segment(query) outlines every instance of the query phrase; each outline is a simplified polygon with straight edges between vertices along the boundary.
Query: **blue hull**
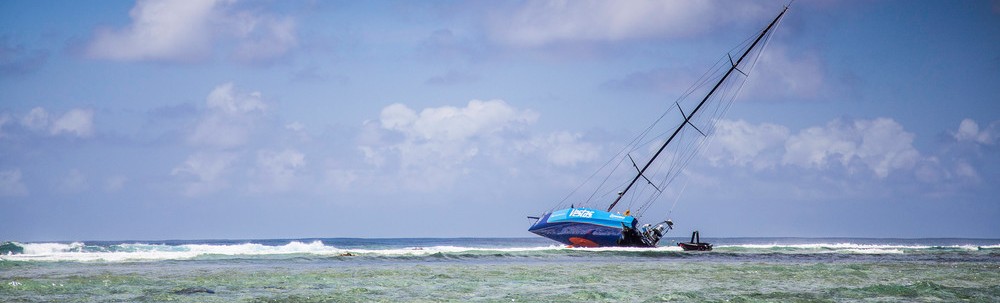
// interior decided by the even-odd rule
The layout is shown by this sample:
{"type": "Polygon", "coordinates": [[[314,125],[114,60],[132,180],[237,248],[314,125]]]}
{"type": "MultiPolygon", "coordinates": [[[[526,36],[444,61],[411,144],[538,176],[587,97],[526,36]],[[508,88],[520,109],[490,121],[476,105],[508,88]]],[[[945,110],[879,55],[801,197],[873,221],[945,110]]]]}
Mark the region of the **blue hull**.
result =
{"type": "Polygon", "coordinates": [[[561,243],[577,247],[592,247],[621,246],[623,235],[623,227],[635,228],[637,221],[634,217],[615,214],[600,210],[585,208],[571,208],[554,211],[546,214],[530,227],[528,231],[561,243]]]}

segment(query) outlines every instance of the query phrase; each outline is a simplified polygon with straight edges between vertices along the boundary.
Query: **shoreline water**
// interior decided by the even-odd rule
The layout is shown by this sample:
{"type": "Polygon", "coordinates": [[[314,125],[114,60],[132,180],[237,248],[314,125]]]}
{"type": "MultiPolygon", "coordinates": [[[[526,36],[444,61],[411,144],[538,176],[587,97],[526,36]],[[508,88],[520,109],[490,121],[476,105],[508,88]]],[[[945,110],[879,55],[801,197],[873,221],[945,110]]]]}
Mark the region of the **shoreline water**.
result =
{"type": "Polygon", "coordinates": [[[901,302],[939,301],[1000,302],[1000,239],[838,239],[765,238],[705,239],[717,243],[715,252],[682,252],[675,246],[646,249],[615,248],[599,249],[569,249],[543,239],[526,238],[398,239],[331,239],[154,241],[148,243],[124,241],[52,243],[25,243],[26,251],[34,254],[0,256],[0,296],[11,302],[165,302],[325,302],[358,301],[384,302],[417,301],[548,302],[568,301],[643,302],[735,301],[740,302],[901,302]]]}

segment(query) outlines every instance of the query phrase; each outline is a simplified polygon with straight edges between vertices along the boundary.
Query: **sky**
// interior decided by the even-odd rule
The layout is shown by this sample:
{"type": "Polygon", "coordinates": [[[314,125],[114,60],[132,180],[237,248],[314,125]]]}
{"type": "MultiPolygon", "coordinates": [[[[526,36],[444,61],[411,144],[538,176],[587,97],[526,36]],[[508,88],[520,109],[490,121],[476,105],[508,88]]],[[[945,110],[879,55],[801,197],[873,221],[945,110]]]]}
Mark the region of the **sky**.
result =
{"type": "MultiPolygon", "coordinates": [[[[763,28],[786,4],[782,1],[135,1],[0,1],[0,240],[39,241],[84,240],[229,239],[332,237],[531,237],[528,217],[549,210],[673,103],[682,92],[729,50],[763,28]]],[[[678,237],[698,228],[705,237],[1000,237],[1000,1],[818,1],[799,0],[788,10],[729,114],[719,121],[710,146],[696,157],[644,220],[673,219],[678,237]]]]}

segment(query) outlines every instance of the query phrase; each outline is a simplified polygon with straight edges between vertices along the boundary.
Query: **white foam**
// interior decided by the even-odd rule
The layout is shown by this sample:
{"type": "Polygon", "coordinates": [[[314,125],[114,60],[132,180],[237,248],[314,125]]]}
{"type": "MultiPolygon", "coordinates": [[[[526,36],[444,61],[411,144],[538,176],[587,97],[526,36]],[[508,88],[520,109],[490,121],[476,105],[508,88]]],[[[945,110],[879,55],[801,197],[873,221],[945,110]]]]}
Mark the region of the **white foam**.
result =
{"type": "MultiPolygon", "coordinates": [[[[549,251],[564,252],[569,251],[592,252],[674,252],[683,251],[679,246],[667,245],[655,248],[615,247],[589,248],[570,248],[559,245],[524,247],[491,248],[450,246],[411,247],[383,249],[345,249],[326,245],[321,241],[317,240],[310,242],[293,241],[284,245],[274,246],[252,243],[222,245],[216,244],[194,244],[172,245],[137,243],[123,244],[100,248],[101,251],[87,251],[95,247],[88,247],[79,242],[67,243],[37,243],[23,244],[24,254],[0,256],[0,260],[45,261],[76,261],[87,262],[96,261],[115,262],[193,259],[202,256],[244,256],[298,254],[306,254],[320,256],[337,256],[347,254],[365,256],[426,256],[440,254],[468,253],[472,254],[507,253],[527,253],[549,251]]],[[[826,254],[831,253],[864,254],[903,254],[913,251],[942,249],[975,251],[981,249],[1000,249],[1000,244],[986,246],[964,245],[939,246],[838,243],[787,244],[762,244],[716,245],[716,251],[739,251],[745,248],[757,253],[775,252],[780,253],[826,254]]]]}
{"type": "Polygon", "coordinates": [[[42,243],[24,244],[24,254],[0,256],[0,260],[45,261],[107,261],[111,262],[130,261],[165,260],[178,260],[189,259],[204,255],[263,255],[304,253],[337,255],[346,251],[330,246],[326,246],[320,241],[315,241],[308,243],[293,241],[288,244],[280,246],[270,246],[252,243],[228,245],[190,244],[173,246],[169,245],[147,244],[138,243],[118,245],[121,251],[97,252],[84,251],[84,244],[79,242],[67,244],[61,243],[42,243]]]}
{"type": "Polygon", "coordinates": [[[76,251],[80,251],[84,246],[84,244],[80,242],[74,242],[69,244],[61,243],[45,243],[23,244],[19,245],[24,248],[24,254],[29,255],[62,253],[76,251]]]}
{"type": "MultiPolygon", "coordinates": [[[[718,245],[717,248],[744,248],[766,250],[788,249],[792,251],[798,251],[810,253],[821,253],[825,252],[832,253],[842,252],[864,254],[901,254],[907,251],[922,250],[926,250],[938,248],[943,249],[952,249],[972,251],[980,249],[980,246],[970,245],[953,245],[941,246],[919,245],[906,245],[872,244],[838,243],[785,244],[774,244],[751,244],[729,245],[718,245]]],[[[986,248],[991,246],[981,246],[986,248]]],[[[999,247],[1000,245],[993,245],[999,247]]]]}

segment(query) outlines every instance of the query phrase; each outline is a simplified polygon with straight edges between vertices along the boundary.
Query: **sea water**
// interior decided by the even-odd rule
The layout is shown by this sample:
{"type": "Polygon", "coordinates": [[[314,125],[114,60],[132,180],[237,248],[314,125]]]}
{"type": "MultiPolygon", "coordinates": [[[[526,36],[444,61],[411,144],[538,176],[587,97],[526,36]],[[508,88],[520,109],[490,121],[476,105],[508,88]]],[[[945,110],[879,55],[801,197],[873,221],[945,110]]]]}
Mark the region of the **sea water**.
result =
{"type": "Polygon", "coordinates": [[[716,244],[713,252],[683,252],[674,243],[685,239],[665,239],[659,248],[568,248],[543,238],[488,239],[472,238],[446,239],[332,239],[156,241],[97,241],[45,243],[23,243],[24,254],[0,256],[0,302],[397,302],[401,301],[576,302],[1000,302],[1000,240],[974,239],[855,239],[751,238],[703,239],[716,244]]]}

